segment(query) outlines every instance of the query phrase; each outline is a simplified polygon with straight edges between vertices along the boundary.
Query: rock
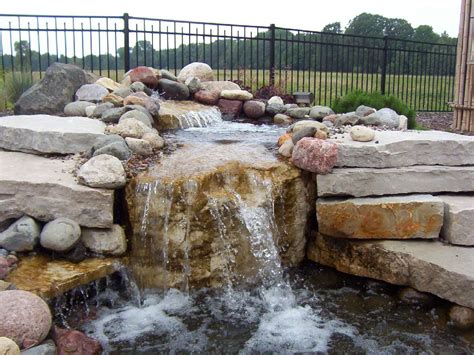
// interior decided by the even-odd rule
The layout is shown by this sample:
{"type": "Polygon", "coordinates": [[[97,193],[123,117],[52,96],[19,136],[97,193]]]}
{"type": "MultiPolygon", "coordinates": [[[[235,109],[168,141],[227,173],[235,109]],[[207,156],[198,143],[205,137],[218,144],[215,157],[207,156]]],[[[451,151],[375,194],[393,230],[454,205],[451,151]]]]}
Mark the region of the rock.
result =
{"type": "Polygon", "coordinates": [[[164,69],[160,69],[162,70],[159,70],[160,77],[164,79],[170,79],[168,80],[178,81],[178,78],[173,74],[169,71],[164,69]]]}
{"type": "Polygon", "coordinates": [[[296,166],[304,170],[319,174],[328,174],[336,163],[337,157],[337,145],[328,141],[307,137],[301,139],[295,146],[292,155],[292,163],[296,166]]]}
{"type": "Polygon", "coordinates": [[[20,252],[32,251],[39,242],[40,231],[40,227],[35,220],[28,216],[24,216],[11,225],[9,228],[0,234],[0,247],[4,248],[11,251],[20,252]]]}
{"type": "Polygon", "coordinates": [[[20,349],[16,343],[12,340],[8,338],[4,337],[0,337],[0,354],[5,355],[19,355],[21,354],[20,349]]]}
{"type": "Polygon", "coordinates": [[[199,79],[200,78],[193,77],[189,77],[185,82],[184,84],[188,87],[190,93],[193,94],[194,94],[200,90],[201,90],[201,83],[199,79]]]}
{"type": "Polygon", "coordinates": [[[463,329],[468,329],[474,327],[474,309],[455,305],[450,308],[449,315],[450,320],[456,328],[463,329]]]}
{"type": "Polygon", "coordinates": [[[287,140],[281,145],[278,151],[283,156],[288,158],[292,156],[292,154],[294,147],[292,140],[287,140]]]}
{"type": "MultiPolygon", "coordinates": [[[[125,106],[129,111],[134,110],[140,111],[140,112],[144,114],[148,117],[150,122],[153,122],[153,118],[154,119],[152,115],[145,107],[138,105],[128,105],[126,106],[125,106]]],[[[158,108],[159,110],[159,107],[158,108]]]]}
{"type": "MultiPolygon", "coordinates": [[[[282,105],[278,103],[270,103],[272,104],[268,104],[266,108],[266,112],[271,116],[273,117],[277,115],[278,114],[284,113],[287,111],[284,105],[282,105]]],[[[288,116],[287,114],[286,116],[288,116]]]]}
{"type": "Polygon", "coordinates": [[[120,117],[119,122],[120,124],[120,121],[129,118],[133,118],[141,122],[150,128],[152,128],[152,121],[150,120],[149,115],[147,115],[140,111],[136,110],[132,110],[125,113],[120,117]]]}
{"type": "Polygon", "coordinates": [[[309,114],[310,118],[313,119],[321,120],[325,117],[334,114],[334,112],[330,107],[317,105],[312,107],[311,108],[309,114]]]}
{"type": "Polygon", "coordinates": [[[200,127],[208,125],[214,122],[218,122],[222,120],[221,112],[215,107],[210,107],[191,101],[177,101],[167,100],[161,104],[158,118],[155,122],[156,127],[161,130],[174,129],[183,129],[191,127],[200,127]]]}
{"type": "Polygon", "coordinates": [[[113,134],[117,134],[123,137],[140,138],[147,132],[151,129],[143,123],[135,118],[130,117],[121,120],[118,125],[113,126],[108,128],[109,133],[113,134]]]}
{"type": "Polygon", "coordinates": [[[313,261],[349,274],[377,279],[393,284],[413,287],[422,292],[427,292],[460,305],[472,308],[474,307],[474,293],[472,273],[474,262],[470,248],[447,245],[437,241],[401,241],[397,240],[375,241],[359,241],[327,237],[319,233],[314,241],[310,243],[308,251],[308,258],[313,261]]]}
{"type": "Polygon", "coordinates": [[[64,110],[64,114],[67,116],[87,116],[85,111],[87,107],[91,106],[95,108],[96,104],[86,101],[77,101],[69,103],[65,106],[64,110]]]}
{"type": "Polygon", "coordinates": [[[436,301],[434,296],[428,293],[420,292],[410,287],[406,287],[401,289],[398,295],[402,303],[419,306],[429,307],[433,306],[436,301]]]}
{"type": "Polygon", "coordinates": [[[402,131],[406,131],[408,128],[408,118],[405,116],[404,115],[400,115],[399,118],[399,125],[397,129],[402,131]]]}
{"type": "Polygon", "coordinates": [[[103,135],[105,136],[98,137],[95,141],[91,149],[91,155],[95,153],[98,150],[112,143],[119,142],[125,142],[123,138],[121,136],[117,135],[103,135]]]}
{"type": "Polygon", "coordinates": [[[408,195],[404,196],[395,196],[368,198],[334,199],[318,198],[316,208],[319,231],[325,235],[340,238],[367,239],[413,239],[417,238],[430,239],[437,239],[443,224],[443,202],[440,198],[429,195],[408,195]]]}
{"type": "Polygon", "coordinates": [[[338,114],[334,114],[326,116],[323,118],[323,122],[332,122],[330,123],[334,124],[336,120],[340,115],[338,114]]]}
{"type": "Polygon", "coordinates": [[[436,131],[412,131],[408,132],[392,131],[377,131],[377,142],[362,143],[353,141],[346,133],[344,138],[336,136],[339,148],[338,167],[371,167],[378,168],[399,167],[417,165],[438,165],[453,166],[474,165],[474,137],[436,131]]]}
{"type": "Polygon", "coordinates": [[[46,224],[41,232],[40,239],[41,247],[58,252],[66,252],[72,249],[79,241],[81,234],[81,228],[75,221],[65,218],[58,218],[46,224]]]}
{"type": "Polygon", "coordinates": [[[293,144],[297,144],[298,141],[305,137],[314,137],[315,133],[317,132],[317,128],[313,126],[306,126],[308,127],[304,127],[293,134],[292,139],[293,144]]]}
{"type": "Polygon", "coordinates": [[[151,98],[147,100],[146,99],[144,107],[153,117],[157,117],[159,114],[160,109],[160,105],[158,99],[154,98],[151,98]]]}
{"type": "Polygon", "coordinates": [[[356,115],[360,117],[365,117],[376,112],[377,110],[371,107],[365,106],[366,105],[361,105],[359,106],[358,106],[355,112],[356,115]]]}
{"type": "Polygon", "coordinates": [[[324,120],[321,122],[329,128],[334,127],[334,124],[330,121],[324,121],[324,120]]]}
{"type": "Polygon", "coordinates": [[[49,307],[41,298],[30,292],[18,290],[8,290],[0,292],[0,307],[3,316],[0,325],[0,337],[6,337],[12,339],[19,347],[26,348],[39,344],[45,339],[49,332],[52,324],[52,317],[49,307]]]}
{"type": "Polygon", "coordinates": [[[104,102],[108,102],[112,103],[115,107],[119,107],[123,105],[124,98],[123,98],[120,96],[113,93],[109,93],[109,94],[103,97],[102,101],[104,102]]]}
{"type": "Polygon", "coordinates": [[[121,88],[119,83],[118,83],[111,79],[106,77],[101,77],[93,84],[98,85],[99,85],[103,87],[109,91],[110,92],[112,92],[116,90],[121,88]]]}
{"type": "Polygon", "coordinates": [[[139,92],[143,92],[147,95],[149,96],[151,95],[151,91],[146,85],[139,81],[132,83],[129,87],[129,89],[133,92],[129,94],[132,94],[134,91],[135,93],[139,92]]]}
{"type": "Polygon", "coordinates": [[[190,97],[190,92],[188,88],[185,84],[167,79],[160,79],[158,82],[158,89],[160,93],[165,99],[178,100],[186,100],[190,97]]]}
{"type": "Polygon", "coordinates": [[[140,155],[151,155],[153,152],[151,144],[147,141],[142,139],[131,138],[127,137],[128,138],[125,138],[127,144],[132,151],[134,153],[140,155]]]}
{"type": "Polygon", "coordinates": [[[303,120],[297,122],[288,128],[290,132],[297,133],[298,131],[307,127],[314,127],[318,130],[325,131],[323,132],[328,132],[328,128],[323,123],[316,121],[307,120],[303,120]]]}
{"type": "Polygon", "coordinates": [[[298,119],[302,119],[306,118],[309,114],[310,112],[310,108],[306,107],[298,107],[294,108],[291,108],[286,111],[286,114],[293,118],[298,119]]]}
{"type": "Polygon", "coordinates": [[[103,112],[100,118],[100,120],[106,123],[118,123],[121,117],[128,111],[128,107],[115,107],[113,108],[107,109],[107,110],[103,112]]]}
{"type": "Polygon", "coordinates": [[[100,355],[102,352],[102,347],[99,342],[87,336],[83,333],[76,330],[64,329],[54,326],[53,331],[53,339],[56,344],[57,350],[58,355],[78,354],[91,355],[100,355]]]}
{"type": "Polygon", "coordinates": [[[163,138],[155,131],[150,131],[152,132],[148,132],[143,135],[142,139],[150,144],[153,149],[160,149],[164,147],[165,146],[165,142],[163,138]]]}
{"type": "Polygon", "coordinates": [[[149,99],[150,98],[146,93],[142,92],[136,92],[126,97],[123,102],[124,106],[131,105],[139,105],[144,107],[146,103],[149,99]]]}
{"type": "Polygon", "coordinates": [[[77,242],[72,249],[66,252],[54,252],[53,254],[53,258],[56,259],[61,258],[75,264],[79,263],[87,258],[87,250],[82,241],[77,242]]]}
{"type": "Polygon", "coordinates": [[[474,167],[454,167],[432,166],[413,166],[408,167],[380,169],[364,168],[351,168],[335,169],[332,174],[323,176],[317,176],[317,182],[318,196],[352,196],[357,197],[418,193],[461,192],[474,192],[474,167]]]}
{"type": "Polygon", "coordinates": [[[153,89],[154,87],[155,89],[158,84],[158,79],[153,69],[149,67],[143,66],[139,66],[129,71],[128,76],[130,77],[131,83],[137,82],[141,82],[147,86],[148,87],[153,89]]]}
{"type": "Polygon", "coordinates": [[[273,96],[268,100],[267,104],[269,105],[273,104],[284,105],[284,102],[282,98],[278,96],[273,96]]]}
{"type": "Polygon", "coordinates": [[[103,113],[110,109],[114,108],[114,107],[113,103],[107,102],[106,103],[102,103],[97,105],[94,110],[91,116],[95,118],[101,118],[103,113]]]}
{"type": "Polygon", "coordinates": [[[120,256],[126,252],[127,248],[127,240],[123,228],[119,225],[113,225],[113,227],[109,229],[84,229],[82,235],[82,240],[85,246],[90,250],[96,253],[108,255],[120,256]]]}
{"type": "Polygon", "coordinates": [[[121,136],[117,135],[107,135],[102,138],[98,138],[92,147],[90,156],[97,156],[102,154],[106,154],[111,155],[121,160],[127,160],[131,157],[132,153],[128,147],[125,141],[121,136]]]}
{"type": "Polygon", "coordinates": [[[296,104],[285,104],[284,106],[286,110],[288,110],[292,108],[296,108],[300,107],[296,104]]]}
{"type": "Polygon", "coordinates": [[[398,128],[400,124],[400,118],[398,114],[393,110],[389,108],[383,108],[374,113],[364,117],[360,118],[360,123],[366,125],[385,126],[389,128],[398,128]]]}
{"type": "Polygon", "coordinates": [[[86,84],[84,85],[83,85],[77,90],[75,95],[77,100],[80,101],[99,102],[109,93],[107,89],[100,85],[94,84],[86,84]]]}
{"type": "Polygon", "coordinates": [[[445,208],[444,209],[444,223],[441,232],[441,237],[448,242],[452,244],[470,246],[474,246],[474,231],[472,227],[472,222],[474,219],[474,196],[450,195],[442,195],[438,196],[443,200],[445,208]]]}
{"type": "Polygon", "coordinates": [[[92,117],[93,114],[96,108],[96,105],[92,106],[89,106],[85,107],[85,113],[86,117],[92,117]]]}
{"type": "Polygon", "coordinates": [[[89,160],[83,165],[81,167],[78,172],[78,179],[81,184],[92,187],[114,189],[119,188],[124,186],[126,182],[126,177],[124,169],[120,160],[115,157],[110,155],[103,154],[94,157],[89,160]]]}
{"type": "Polygon", "coordinates": [[[194,98],[195,101],[208,105],[216,105],[220,97],[220,93],[219,92],[204,90],[199,90],[199,91],[195,93],[194,98]]]}
{"type": "Polygon", "coordinates": [[[18,151],[35,154],[41,153],[66,154],[83,152],[88,150],[92,145],[96,138],[104,134],[105,124],[96,120],[83,117],[61,117],[45,115],[31,115],[29,116],[8,116],[0,117],[0,148],[12,151],[18,151]]]}
{"type": "Polygon", "coordinates": [[[10,270],[10,266],[6,257],[0,256],[0,280],[5,280],[8,275],[10,270]]]}
{"type": "Polygon", "coordinates": [[[328,134],[325,131],[317,130],[315,134],[314,133],[314,137],[320,139],[324,140],[328,138],[328,134]]]}
{"type": "Polygon", "coordinates": [[[238,100],[219,99],[218,104],[218,106],[221,112],[224,119],[230,120],[235,119],[239,117],[241,113],[243,105],[243,102],[238,100]]]}
{"type": "Polygon", "coordinates": [[[265,104],[260,101],[250,100],[245,102],[243,106],[243,110],[246,116],[250,118],[257,119],[265,115],[265,104]]]}
{"type": "Polygon", "coordinates": [[[113,216],[113,191],[94,189],[79,185],[71,172],[75,170],[77,160],[73,159],[62,160],[58,159],[50,159],[28,154],[0,151],[0,222],[13,218],[18,219],[24,215],[28,215],[40,221],[47,222],[59,217],[65,217],[76,221],[83,226],[103,228],[111,228],[113,216]]]}
{"type": "MultiPolygon", "coordinates": [[[[125,98],[133,93],[133,91],[129,88],[124,87],[120,87],[112,92],[113,95],[119,96],[124,99],[125,98]]],[[[132,84],[133,85],[138,84],[142,84],[144,87],[144,84],[140,82],[137,82],[132,84]]]]}
{"type": "Polygon", "coordinates": [[[291,117],[287,115],[278,113],[280,114],[276,114],[273,118],[273,122],[276,124],[291,124],[293,121],[291,117]]]}
{"type": "Polygon", "coordinates": [[[0,280],[0,292],[2,291],[15,289],[15,287],[12,283],[0,280]]]}
{"type": "Polygon", "coordinates": [[[229,81],[207,81],[203,82],[201,79],[201,89],[219,93],[219,97],[220,97],[220,93],[224,90],[241,90],[240,86],[233,82],[229,81]]]}
{"type": "Polygon", "coordinates": [[[340,115],[335,119],[334,124],[337,128],[338,127],[345,125],[353,125],[360,124],[361,117],[356,114],[354,113],[356,112],[349,112],[351,113],[347,113],[340,115]]]}
{"type": "Polygon", "coordinates": [[[253,96],[250,92],[243,90],[222,90],[220,94],[220,97],[224,99],[231,100],[236,100],[245,101],[250,100],[254,97],[253,96]]]}
{"type": "Polygon", "coordinates": [[[372,129],[368,127],[362,126],[355,126],[351,128],[350,133],[352,140],[362,142],[368,142],[374,140],[375,136],[375,131],[372,129]]]}
{"type": "Polygon", "coordinates": [[[22,115],[47,114],[56,115],[64,112],[64,107],[73,100],[75,92],[83,85],[87,83],[85,71],[74,65],[58,63],[53,63],[47,70],[42,80],[23,93],[19,99],[15,104],[15,115],[22,115]]]}
{"type": "Polygon", "coordinates": [[[281,135],[278,140],[278,146],[279,146],[283,145],[286,141],[291,140],[292,140],[292,135],[288,133],[284,133],[286,134],[281,135]]]}
{"type": "Polygon", "coordinates": [[[194,62],[189,64],[182,68],[177,77],[180,82],[184,83],[188,78],[193,77],[198,78],[201,82],[214,81],[214,77],[212,69],[210,66],[204,63],[194,62]]]}
{"type": "Polygon", "coordinates": [[[26,350],[21,353],[23,355],[56,355],[56,347],[54,341],[50,340],[47,340],[40,345],[30,348],[26,350]]]}

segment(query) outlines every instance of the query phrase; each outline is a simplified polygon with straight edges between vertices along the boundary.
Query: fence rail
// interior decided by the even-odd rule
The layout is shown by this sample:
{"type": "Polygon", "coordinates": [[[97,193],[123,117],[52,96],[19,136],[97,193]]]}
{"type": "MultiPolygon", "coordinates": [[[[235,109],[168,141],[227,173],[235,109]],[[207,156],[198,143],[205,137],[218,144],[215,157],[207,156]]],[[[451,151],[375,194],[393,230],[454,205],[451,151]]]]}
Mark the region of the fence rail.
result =
{"type": "Polygon", "coordinates": [[[68,16],[0,15],[0,80],[6,81],[11,72],[26,72],[34,79],[40,79],[49,65],[54,62],[73,63],[98,74],[120,80],[123,73],[138,65],[145,65],[170,70],[176,74],[180,68],[191,62],[198,61],[207,63],[213,68],[218,79],[238,81],[242,85],[254,90],[266,85],[278,85],[288,92],[303,91],[313,92],[317,103],[328,105],[338,96],[357,90],[396,95],[418,111],[446,111],[451,109],[447,103],[453,99],[456,52],[456,46],[436,43],[419,42],[386,37],[382,38],[319,32],[279,27],[273,24],[267,26],[212,23],[133,17],[128,15],[104,17],[98,16],[68,16]]]}

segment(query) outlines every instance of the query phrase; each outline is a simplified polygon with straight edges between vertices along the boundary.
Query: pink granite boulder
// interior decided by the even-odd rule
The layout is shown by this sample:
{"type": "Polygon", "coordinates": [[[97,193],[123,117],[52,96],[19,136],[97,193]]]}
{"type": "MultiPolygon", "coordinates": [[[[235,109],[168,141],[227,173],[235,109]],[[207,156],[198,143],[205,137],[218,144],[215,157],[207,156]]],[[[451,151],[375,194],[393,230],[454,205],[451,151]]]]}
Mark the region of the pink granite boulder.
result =
{"type": "Polygon", "coordinates": [[[292,163],[296,166],[304,170],[319,174],[328,174],[336,164],[338,152],[336,144],[328,141],[316,138],[306,137],[298,141],[293,150],[292,157],[292,163]]]}
{"type": "Polygon", "coordinates": [[[156,74],[154,70],[151,68],[144,66],[138,66],[130,71],[128,74],[132,83],[137,81],[141,82],[147,86],[151,88],[155,88],[158,84],[158,79],[156,74]]]}
{"type": "Polygon", "coordinates": [[[238,100],[219,99],[218,104],[218,106],[222,114],[223,118],[229,120],[234,119],[239,117],[242,110],[243,102],[238,100]]]}
{"type": "Polygon", "coordinates": [[[91,338],[87,336],[83,333],[79,331],[70,329],[63,329],[55,326],[53,333],[53,340],[55,341],[58,355],[76,354],[93,355],[98,355],[102,353],[102,346],[98,341],[91,338]]]}

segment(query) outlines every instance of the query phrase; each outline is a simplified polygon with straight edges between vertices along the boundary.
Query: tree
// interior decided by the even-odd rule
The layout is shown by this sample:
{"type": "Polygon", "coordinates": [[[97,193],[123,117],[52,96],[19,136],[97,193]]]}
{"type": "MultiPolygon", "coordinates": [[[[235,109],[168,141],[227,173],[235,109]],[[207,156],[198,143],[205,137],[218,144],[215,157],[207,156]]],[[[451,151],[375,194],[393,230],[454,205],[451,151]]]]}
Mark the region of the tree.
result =
{"type": "Polygon", "coordinates": [[[322,30],[322,32],[331,33],[341,34],[343,32],[342,30],[341,23],[339,22],[332,22],[334,23],[327,24],[322,30]]]}
{"type": "Polygon", "coordinates": [[[20,41],[18,41],[14,43],[15,56],[15,64],[20,71],[29,70],[30,70],[31,66],[30,59],[30,47],[28,41],[24,40],[20,41]]]}

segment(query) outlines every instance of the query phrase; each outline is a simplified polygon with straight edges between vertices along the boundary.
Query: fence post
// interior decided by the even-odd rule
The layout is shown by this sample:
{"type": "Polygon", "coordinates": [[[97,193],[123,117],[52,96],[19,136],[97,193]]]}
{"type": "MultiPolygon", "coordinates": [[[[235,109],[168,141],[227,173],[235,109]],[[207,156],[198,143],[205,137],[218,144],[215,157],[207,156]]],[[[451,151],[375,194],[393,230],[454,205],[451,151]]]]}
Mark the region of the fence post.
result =
{"type": "Polygon", "coordinates": [[[270,84],[272,87],[275,83],[275,24],[271,24],[270,27],[270,48],[269,52],[270,52],[269,56],[270,76],[270,84]]]}
{"type": "Polygon", "coordinates": [[[130,53],[129,32],[129,15],[128,13],[124,13],[123,17],[124,23],[124,27],[123,31],[124,35],[124,69],[125,73],[129,71],[130,69],[130,53]]]}
{"type": "Polygon", "coordinates": [[[386,90],[386,79],[388,60],[388,41],[389,39],[387,35],[384,35],[383,40],[384,40],[383,55],[382,71],[381,76],[381,94],[385,96],[386,90]]]}

